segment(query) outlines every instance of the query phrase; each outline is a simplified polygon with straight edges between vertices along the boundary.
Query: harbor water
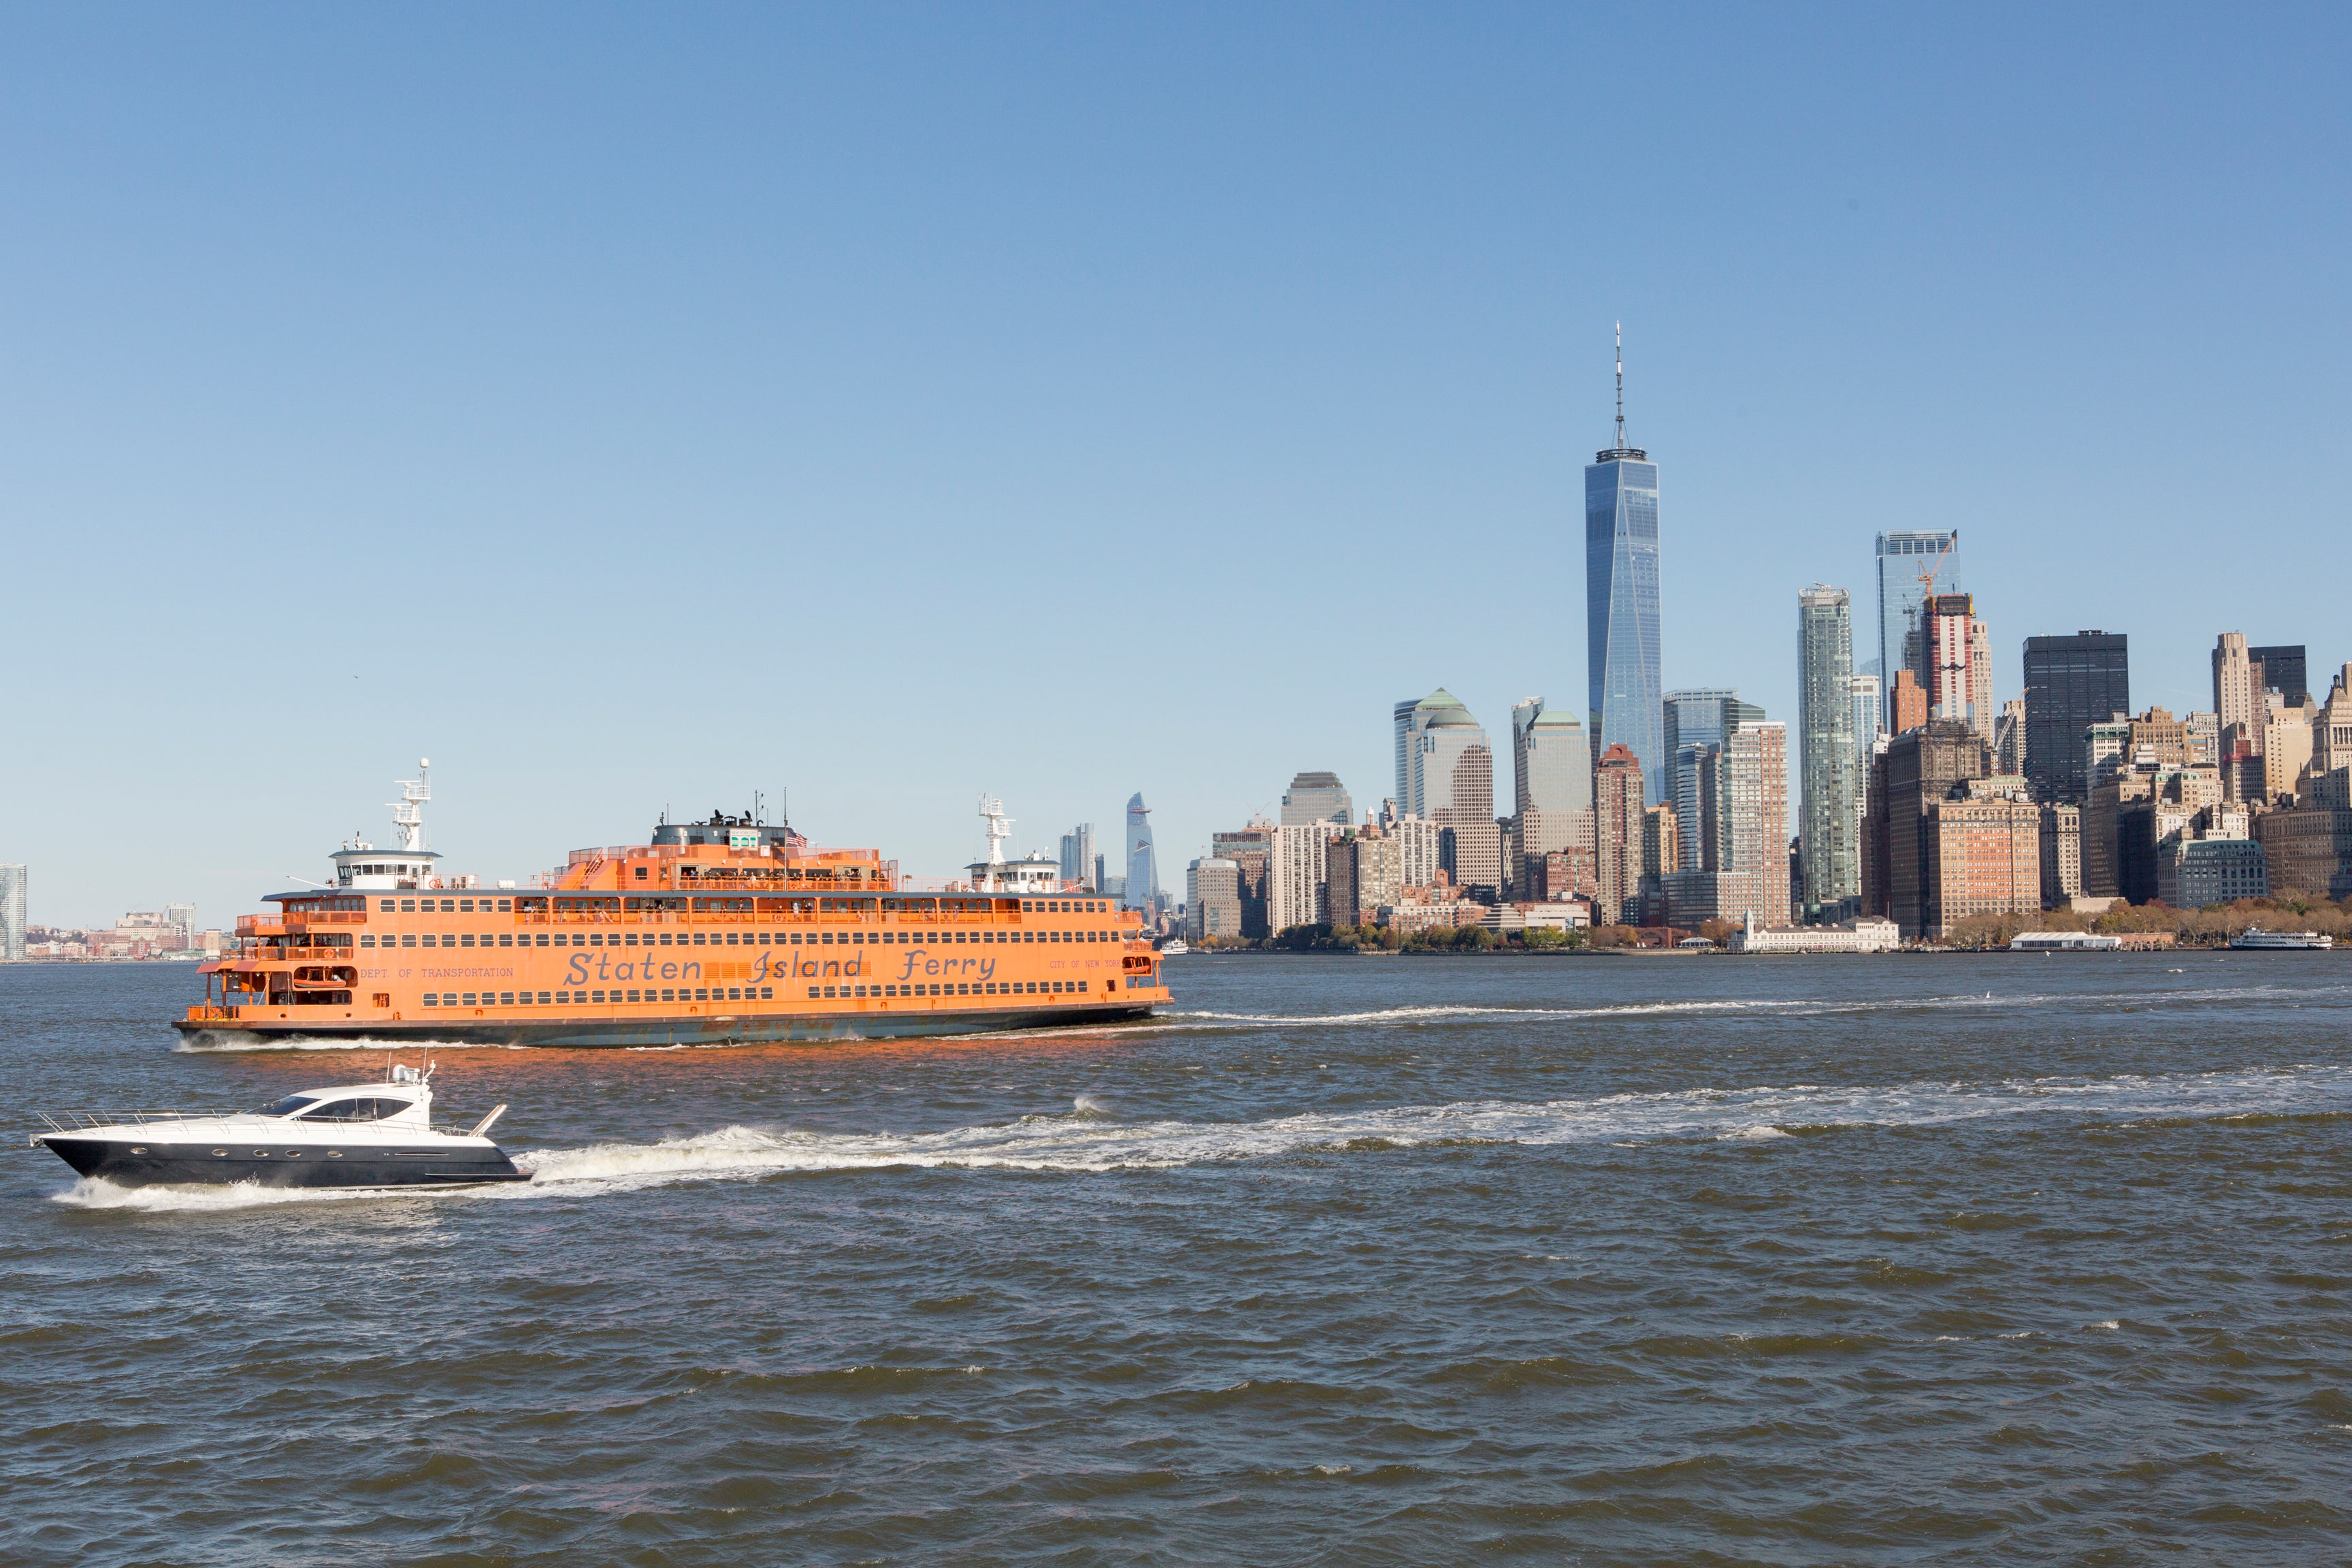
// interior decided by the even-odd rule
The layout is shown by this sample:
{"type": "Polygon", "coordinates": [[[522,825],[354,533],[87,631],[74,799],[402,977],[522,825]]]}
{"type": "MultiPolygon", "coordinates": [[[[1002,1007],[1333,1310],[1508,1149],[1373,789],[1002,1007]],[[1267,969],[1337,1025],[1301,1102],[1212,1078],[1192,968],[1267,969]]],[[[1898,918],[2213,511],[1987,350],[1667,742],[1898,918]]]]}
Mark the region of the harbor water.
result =
{"type": "Polygon", "coordinates": [[[0,968],[0,1088],[16,1147],[0,1166],[0,1561],[96,1563],[2314,1563],[2352,1561],[2352,970],[2340,952],[1871,958],[1181,958],[1169,964],[1176,1007],[1146,1026],[931,1044],[589,1052],[446,1051],[434,1081],[446,1120],[511,1105],[497,1133],[533,1180],[470,1193],[331,1196],[89,1186],[26,1140],[42,1110],[259,1105],[297,1089],[375,1077],[381,1051],[180,1049],[163,1024],[198,984],[180,965],[0,968]]]}

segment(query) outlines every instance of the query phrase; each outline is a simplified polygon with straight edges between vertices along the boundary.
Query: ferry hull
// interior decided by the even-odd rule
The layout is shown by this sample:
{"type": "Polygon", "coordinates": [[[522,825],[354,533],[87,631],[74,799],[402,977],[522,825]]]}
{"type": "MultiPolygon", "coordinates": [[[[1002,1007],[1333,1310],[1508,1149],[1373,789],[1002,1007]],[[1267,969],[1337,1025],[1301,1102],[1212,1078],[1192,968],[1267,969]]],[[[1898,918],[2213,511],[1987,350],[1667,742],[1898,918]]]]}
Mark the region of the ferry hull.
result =
{"type": "Polygon", "coordinates": [[[310,1149],[297,1152],[232,1146],[216,1152],[213,1142],[180,1146],[152,1140],[142,1144],[68,1134],[47,1134],[40,1142],[84,1178],[102,1179],[120,1186],[252,1184],[273,1188],[367,1188],[457,1185],[529,1180],[504,1153],[494,1150],[354,1149],[331,1160],[310,1149]]]}
{"type": "Polygon", "coordinates": [[[454,1017],[354,1020],[218,1021],[174,1020],[174,1026],[187,1038],[213,1043],[346,1040],[372,1045],[405,1039],[457,1046],[565,1048],[714,1047],[776,1043],[831,1043],[921,1038],[1106,1025],[1148,1018],[1153,1008],[1142,1005],[1066,1005],[931,1013],[851,1013],[636,1018],[466,1019],[454,1017]]]}

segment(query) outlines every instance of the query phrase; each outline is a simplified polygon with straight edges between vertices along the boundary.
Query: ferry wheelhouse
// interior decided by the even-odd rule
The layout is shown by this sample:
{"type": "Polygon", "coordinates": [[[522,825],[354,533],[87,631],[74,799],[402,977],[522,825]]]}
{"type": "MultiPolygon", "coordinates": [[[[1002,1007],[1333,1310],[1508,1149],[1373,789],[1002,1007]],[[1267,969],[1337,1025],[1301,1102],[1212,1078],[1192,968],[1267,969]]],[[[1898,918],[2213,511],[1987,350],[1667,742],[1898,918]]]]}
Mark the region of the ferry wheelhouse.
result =
{"type": "Polygon", "coordinates": [[[403,847],[384,851],[354,840],[335,854],[332,887],[268,895],[277,910],[239,920],[236,952],[202,967],[208,994],[173,1025],[185,1034],[572,1047],[606,1047],[904,1037],[1095,1024],[1142,1017],[1171,999],[1139,917],[1058,876],[1052,861],[1004,861],[1000,846],[1010,826],[996,801],[982,801],[991,852],[959,879],[919,886],[873,849],[821,849],[753,813],[657,826],[649,844],[573,850],[566,866],[527,889],[443,874],[422,838],[430,773],[405,784],[394,816],[403,847]]]}

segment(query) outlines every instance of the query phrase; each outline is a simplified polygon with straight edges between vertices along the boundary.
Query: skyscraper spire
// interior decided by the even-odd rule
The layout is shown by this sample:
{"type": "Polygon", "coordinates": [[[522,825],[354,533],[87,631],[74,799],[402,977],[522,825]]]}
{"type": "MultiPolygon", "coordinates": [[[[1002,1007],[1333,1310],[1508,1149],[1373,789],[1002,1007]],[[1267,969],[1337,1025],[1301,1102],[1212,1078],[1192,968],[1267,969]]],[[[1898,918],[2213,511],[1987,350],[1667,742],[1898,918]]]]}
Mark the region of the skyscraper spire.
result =
{"type": "Polygon", "coordinates": [[[1615,322],[1616,359],[1616,450],[1625,450],[1622,388],[1622,321],[1615,322]]]}
{"type": "Polygon", "coordinates": [[[1607,462],[1629,458],[1638,460],[1646,460],[1646,453],[1626,446],[1623,407],[1622,338],[1622,321],[1615,324],[1616,349],[1615,353],[1616,407],[1614,446],[1597,454],[1596,462],[1607,462]]]}

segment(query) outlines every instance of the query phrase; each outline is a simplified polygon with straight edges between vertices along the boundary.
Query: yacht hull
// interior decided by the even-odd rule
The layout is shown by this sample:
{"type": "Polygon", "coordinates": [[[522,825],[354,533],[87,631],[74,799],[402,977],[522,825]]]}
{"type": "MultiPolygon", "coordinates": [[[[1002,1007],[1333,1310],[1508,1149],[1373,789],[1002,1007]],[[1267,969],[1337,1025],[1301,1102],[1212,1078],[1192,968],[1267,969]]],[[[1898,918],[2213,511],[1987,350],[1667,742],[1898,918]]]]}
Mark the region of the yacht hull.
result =
{"type": "Polygon", "coordinates": [[[435,1187],[529,1180],[501,1151],[392,1146],[346,1149],[269,1147],[253,1142],[249,1130],[239,1142],[174,1143],[156,1139],[140,1142],[59,1133],[45,1135],[40,1142],[82,1176],[122,1186],[254,1184],[272,1188],[353,1189],[392,1187],[435,1187]]]}

